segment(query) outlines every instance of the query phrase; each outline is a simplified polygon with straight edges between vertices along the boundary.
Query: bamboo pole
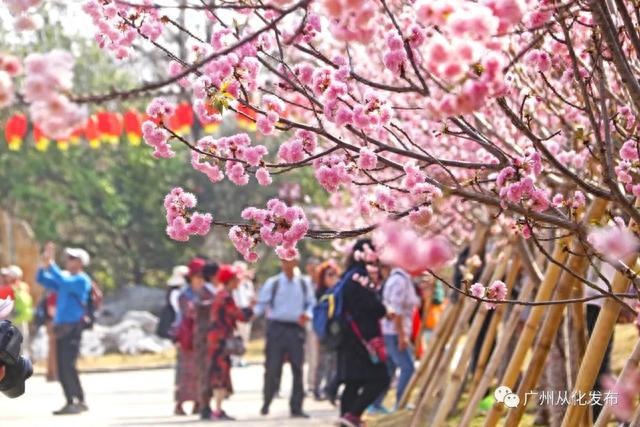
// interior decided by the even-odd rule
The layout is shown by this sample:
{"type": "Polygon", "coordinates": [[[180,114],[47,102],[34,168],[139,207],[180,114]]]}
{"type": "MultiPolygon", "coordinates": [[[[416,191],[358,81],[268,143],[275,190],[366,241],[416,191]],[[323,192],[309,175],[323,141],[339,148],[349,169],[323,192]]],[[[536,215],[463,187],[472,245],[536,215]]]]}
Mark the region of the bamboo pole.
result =
{"type": "MultiPolygon", "coordinates": [[[[513,355],[509,361],[507,368],[499,384],[512,388],[514,387],[527,353],[533,342],[540,322],[546,309],[546,306],[534,306],[529,315],[522,332],[519,338],[513,355]]],[[[566,237],[558,240],[551,256],[556,263],[550,262],[547,267],[541,284],[536,295],[535,301],[543,301],[548,300],[551,296],[556,283],[560,276],[562,270],[560,266],[564,264],[567,258],[568,254],[566,250],[570,242],[570,238],[566,237]]],[[[502,403],[496,401],[485,419],[484,427],[494,427],[499,420],[504,407],[502,403]]]]}
{"type": "MultiPolygon", "coordinates": [[[[459,302],[460,306],[460,312],[455,321],[453,329],[448,338],[448,346],[443,349],[444,351],[440,360],[433,364],[425,390],[421,398],[421,402],[416,410],[416,414],[420,412],[424,407],[421,403],[429,403],[431,398],[437,394],[443,384],[440,378],[444,375],[448,375],[450,369],[450,365],[458,349],[458,343],[469,326],[469,320],[473,314],[477,306],[476,301],[469,298],[462,297],[459,302]]],[[[489,280],[496,268],[496,261],[490,261],[485,268],[479,280],[484,283],[489,280]]]]}
{"type": "MultiPolygon", "coordinates": [[[[574,388],[574,393],[589,393],[596,381],[602,361],[622,307],[617,301],[611,298],[607,298],[598,316],[595,326],[588,343],[587,348],[580,367],[574,388]]],[[[573,427],[579,419],[580,420],[587,408],[585,405],[569,405],[565,414],[562,427],[573,427]]],[[[624,273],[616,272],[611,285],[613,293],[620,293],[627,290],[631,280],[624,273]]],[[[628,266],[635,264],[638,256],[636,253],[624,259],[624,264],[628,266]]]]}
{"type": "MultiPolygon", "coordinates": [[[[449,346],[443,349],[442,357],[432,365],[428,376],[413,417],[411,426],[422,426],[426,425],[430,407],[433,402],[432,398],[439,390],[443,383],[439,378],[449,373],[449,366],[457,350],[457,345],[465,330],[467,329],[469,320],[474,311],[470,304],[476,301],[464,297],[459,300],[460,312],[459,316],[455,320],[454,326],[452,332],[448,338],[448,342],[449,346]]],[[[481,278],[481,282],[486,282],[496,268],[496,262],[489,262],[486,266],[481,278]]]]}
{"type": "MultiPolygon", "coordinates": [[[[623,369],[618,378],[618,382],[623,378],[627,377],[631,371],[637,369],[640,362],[640,340],[638,340],[632,352],[624,366],[623,369]]],[[[602,410],[599,416],[594,425],[594,427],[606,427],[609,420],[612,414],[612,409],[611,405],[605,405],[602,410]]],[[[640,405],[637,410],[640,416],[640,405]]]]}
{"type": "MultiPolygon", "coordinates": [[[[586,319],[585,306],[583,303],[571,304],[571,315],[570,320],[571,332],[568,337],[569,339],[569,356],[570,364],[569,387],[572,388],[576,380],[580,364],[586,350],[587,340],[586,319]]],[[[573,290],[573,298],[579,299],[584,297],[583,287],[579,286],[573,290]]]]}
{"type": "Polygon", "coordinates": [[[640,427],[640,407],[639,405],[636,409],[632,418],[632,423],[631,421],[630,427],[640,427]]]}
{"type": "Polygon", "coordinates": [[[420,381],[424,374],[427,370],[432,359],[438,352],[441,346],[440,343],[446,340],[446,336],[444,332],[448,329],[448,325],[453,323],[454,315],[458,306],[457,304],[449,304],[445,310],[442,319],[438,324],[430,341],[431,345],[426,346],[425,351],[420,361],[419,365],[406,388],[402,397],[398,404],[398,409],[404,409],[408,402],[415,387],[420,381]]]}
{"type": "MultiPolygon", "coordinates": [[[[462,354],[454,370],[446,383],[447,385],[443,397],[438,406],[434,419],[431,425],[437,427],[444,424],[449,413],[454,405],[457,396],[468,368],[469,362],[481,329],[489,310],[486,303],[482,303],[473,320],[472,326],[468,333],[462,354]]],[[[501,255],[502,259],[500,260],[488,284],[503,278],[511,257],[512,249],[510,245],[501,255]]]]}
{"type": "MultiPolygon", "coordinates": [[[[562,321],[566,304],[553,304],[549,309],[540,331],[532,357],[527,370],[518,388],[517,393],[522,404],[510,410],[505,423],[505,427],[516,427],[519,423],[525,410],[524,395],[535,387],[542,371],[553,340],[562,321]]],[[[574,238],[571,247],[571,252],[567,264],[567,270],[561,276],[554,296],[556,300],[563,300],[569,298],[578,280],[571,272],[580,276],[584,275],[588,266],[588,259],[579,240],[574,238]]],[[[607,202],[601,199],[596,199],[591,205],[585,219],[587,223],[600,220],[606,210],[607,202]]]]}
{"type": "MultiPolygon", "coordinates": [[[[511,312],[505,323],[504,328],[498,336],[498,341],[491,358],[484,373],[474,391],[470,393],[470,398],[460,421],[458,427],[468,427],[471,422],[480,402],[484,396],[492,381],[513,336],[520,323],[520,318],[525,307],[524,305],[516,305],[511,312]]],[[[534,280],[528,280],[523,287],[520,294],[519,299],[527,301],[533,292],[534,284],[534,280]]]]}
{"type": "MultiPolygon", "coordinates": [[[[481,349],[471,385],[469,389],[469,394],[472,395],[484,371],[491,352],[498,328],[501,322],[506,306],[505,304],[499,304],[495,310],[495,312],[490,324],[481,349]]],[[[509,272],[506,279],[506,284],[508,291],[508,295],[510,295],[521,268],[521,262],[520,257],[516,254],[509,268],[509,272]]]]}
{"type": "Polygon", "coordinates": [[[424,373],[418,380],[416,387],[419,391],[416,401],[418,403],[429,387],[435,375],[434,374],[447,350],[447,345],[450,341],[454,331],[458,319],[462,312],[464,305],[460,302],[455,305],[455,311],[453,311],[449,322],[443,330],[443,336],[438,346],[435,350],[424,373]]]}

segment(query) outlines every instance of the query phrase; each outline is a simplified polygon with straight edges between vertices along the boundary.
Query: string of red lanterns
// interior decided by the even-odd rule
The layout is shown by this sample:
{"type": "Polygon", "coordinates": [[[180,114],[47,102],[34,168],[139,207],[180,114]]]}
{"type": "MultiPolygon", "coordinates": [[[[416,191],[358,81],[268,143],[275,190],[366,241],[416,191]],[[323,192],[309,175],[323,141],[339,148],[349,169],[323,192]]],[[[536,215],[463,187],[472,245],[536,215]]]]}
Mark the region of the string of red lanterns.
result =
{"type": "MultiPolygon", "coordinates": [[[[43,133],[36,123],[31,124],[32,135],[35,149],[39,151],[46,151],[53,143],[62,151],[68,150],[72,146],[81,145],[83,140],[93,149],[97,149],[104,145],[118,145],[124,133],[124,135],[131,146],[139,146],[142,141],[141,125],[147,118],[146,114],[131,109],[122,113],[116,112],[102,111],[92,114],[82,128],[76,129],[68,139],[53,141],[43,133]]],[[[19,151],[23,146],[29,130],[29,123],[27,117],[21,113],[16,113],[9,117],[4,125],[4,134],[8,149],[12,151],[19,151]]],[[[190,133],[194,123],[194,113],[190,104],[184,102],[177,105],[175,113],[167,122],[170,129],[180,135],[185,135],[190,133]]],[[[238,126],[248,130],[255,131],[255,111],[249,108],[240,106],[239,112],[236,116],[238,126]]],[[[214,133],[218,128],[221,121],[199,122],[206,133],[214,133]]]]}

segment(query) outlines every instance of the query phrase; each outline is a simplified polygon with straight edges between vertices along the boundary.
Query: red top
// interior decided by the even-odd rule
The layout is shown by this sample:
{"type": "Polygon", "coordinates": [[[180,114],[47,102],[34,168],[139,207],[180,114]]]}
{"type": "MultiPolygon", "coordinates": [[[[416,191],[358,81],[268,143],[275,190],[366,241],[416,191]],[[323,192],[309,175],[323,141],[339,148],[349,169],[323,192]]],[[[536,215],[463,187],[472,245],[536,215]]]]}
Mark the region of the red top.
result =
{"type": "Polygon", "coordinates": [[[13,287],[10,285],[0,285],[0,299],[5,299],[10,298],[15,301],[15,297],[13,287]]]}

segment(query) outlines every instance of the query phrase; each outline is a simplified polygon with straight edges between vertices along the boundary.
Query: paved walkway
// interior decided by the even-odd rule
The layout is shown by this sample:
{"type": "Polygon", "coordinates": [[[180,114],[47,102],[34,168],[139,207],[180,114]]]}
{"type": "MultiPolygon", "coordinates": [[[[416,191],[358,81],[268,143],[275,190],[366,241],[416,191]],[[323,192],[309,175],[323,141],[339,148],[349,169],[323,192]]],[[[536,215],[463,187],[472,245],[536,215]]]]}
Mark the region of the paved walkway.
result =
{"type": "MultiPolygon", "coordinates": [[[[62,406],[63,401],[61,389],[58,383],[46,383],[42,376],[28,379],[26,395],[18,399],[10,400],[0,396],[0,427],[79,427],[126,426],[202,426],[220,423],[202,422],[195,416],[177,417],[171,415],[173,410],[172,395],[173,371],[168,369],[92,374],[82,374],[82,380],[91,410],[87,413],[75,416],[52,416],[50,412],[62,406]]],[[[251,366],[232,370],[235,393],[226,403],[225,410],[239,420],[235,423],[224,423],[246,427],[331,426],[336,417],[336,412],[327,402],[316,402],[311,399],[305,399],[305,410],[313,416],[310,420],[293,420],[288,417],[288,399],[278,399],[272,404],[270,416],[266,417],[259,416],[263,370],[262,366],[251,366]]],[[[289,368],[284,368],[283,389],[288,390],[291,383],[289,368]]]]}

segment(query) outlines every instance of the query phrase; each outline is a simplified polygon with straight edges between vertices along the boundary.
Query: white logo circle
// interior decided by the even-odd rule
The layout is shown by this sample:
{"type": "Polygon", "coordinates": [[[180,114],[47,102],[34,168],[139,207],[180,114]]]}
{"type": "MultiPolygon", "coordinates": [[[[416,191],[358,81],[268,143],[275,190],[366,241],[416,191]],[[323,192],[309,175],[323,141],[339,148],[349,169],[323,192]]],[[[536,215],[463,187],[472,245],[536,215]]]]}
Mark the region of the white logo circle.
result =
{"type": "Polygon", "coordinates": [[[504,398],[504,405],[509,408],[515,408],[519,405],[520,401],[519,395],[512,393],[509,394],[507,394],[504,398]]]}
{"type": "Polygon", "coordinates": [[[508,394],[512,394],[512,391],[509,387],[505,386],[500,386],[495,389],[494,394],[495,400],[498,402],[503,403],[505,398],[508,394]]]}

